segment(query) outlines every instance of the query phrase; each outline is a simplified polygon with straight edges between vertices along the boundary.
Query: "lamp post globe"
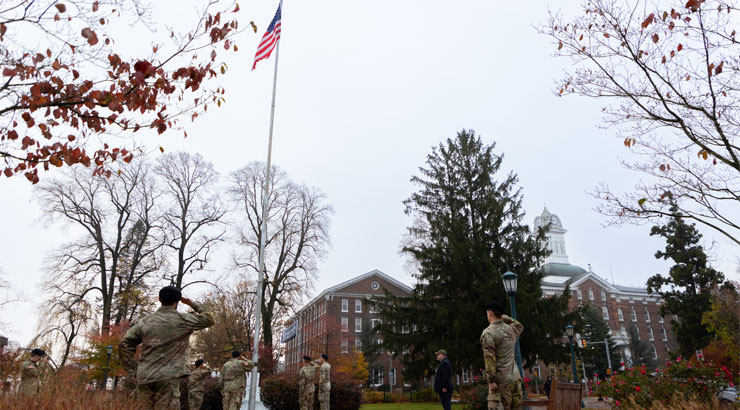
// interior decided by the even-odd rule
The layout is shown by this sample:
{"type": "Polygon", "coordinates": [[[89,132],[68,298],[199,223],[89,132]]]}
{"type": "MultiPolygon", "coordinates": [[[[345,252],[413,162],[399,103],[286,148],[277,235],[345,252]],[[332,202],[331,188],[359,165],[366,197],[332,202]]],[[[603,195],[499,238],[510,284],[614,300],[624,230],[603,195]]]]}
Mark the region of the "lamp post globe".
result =
{"type": "Polygon", "coordinates": [[[517,293],[518,277],[515,273],[508,271],[502,275],[503,284],[506,291],[507,295],[512,296],[517,293]]]}

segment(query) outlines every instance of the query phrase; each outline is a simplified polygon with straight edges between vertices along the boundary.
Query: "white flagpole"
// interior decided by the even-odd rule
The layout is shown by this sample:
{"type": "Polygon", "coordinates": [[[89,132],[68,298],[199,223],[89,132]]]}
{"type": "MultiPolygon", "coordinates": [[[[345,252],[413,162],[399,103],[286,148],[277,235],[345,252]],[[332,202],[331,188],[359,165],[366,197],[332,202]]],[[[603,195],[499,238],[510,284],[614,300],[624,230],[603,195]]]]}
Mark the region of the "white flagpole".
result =
{"type": "MultiPolygon", "coordinates": [[[[259,246],[258,267],[257,301],[255,315],[255,327],[252,359],[255,364],[258,362],[259,356],[258,352],[261,326],[261,309],[263,297],[263,288],[265,265],[265,254],[268,205],[268,199],[270,192],[271,166],[272,148],[275,108],[276,84],[278,69],[279,46],[280,41],[278,38],[275,53],[275,59],[271,109],[269,133],[266,170],[263,196],[262,201],[262,218],[260,231],[261,231],[259,246]]],[[[250,391],[249,393],[248,410],[255,410],[256,400],[258,369],[256,364],[251,371],[250,391]]],[[[281,0],[280,9],[282,4],[281,0]]]]}

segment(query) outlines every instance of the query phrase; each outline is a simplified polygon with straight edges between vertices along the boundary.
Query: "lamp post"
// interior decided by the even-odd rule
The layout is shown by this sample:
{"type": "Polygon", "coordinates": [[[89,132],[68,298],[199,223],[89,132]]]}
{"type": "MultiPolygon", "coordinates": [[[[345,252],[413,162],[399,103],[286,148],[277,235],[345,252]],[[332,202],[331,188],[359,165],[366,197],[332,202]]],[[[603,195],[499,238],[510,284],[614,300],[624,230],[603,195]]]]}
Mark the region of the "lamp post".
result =
{"type": "MultiPolygon", "coordinates": [[[[517,292],[518,280],[518,276],[512,272],[508,271],[502,275],[503,284],[507,294],[509,296],[511,308],[511,317],[516,320],[515,296],[517,292]]],[[[519,340],[517,337],[515,348],[515,358],[521,379],[524,379],[519,340]]],[[[526,397],[526,390],[522,389],[525,397],[526,397]]]]}
{"type": "Polygon", "coordinates": [[[570,345],[571,355],[572,366],[573,378],[573,383],[577,383],[577,372],[575,356],[573,344],[574,328],[572,325],[565,326],[566,335],[568,336],[570,345]]]}
{"type": "Polygon", "coordinates": [[[109,345],[107,347],[106,345],[106,350],[107,356],[106,365],[104,368],[103,383],[101,387],[102,390],[105,390],[107,387],[107,381],[109,370],[110,359],[113,352],[113,346],[109,345]]]}

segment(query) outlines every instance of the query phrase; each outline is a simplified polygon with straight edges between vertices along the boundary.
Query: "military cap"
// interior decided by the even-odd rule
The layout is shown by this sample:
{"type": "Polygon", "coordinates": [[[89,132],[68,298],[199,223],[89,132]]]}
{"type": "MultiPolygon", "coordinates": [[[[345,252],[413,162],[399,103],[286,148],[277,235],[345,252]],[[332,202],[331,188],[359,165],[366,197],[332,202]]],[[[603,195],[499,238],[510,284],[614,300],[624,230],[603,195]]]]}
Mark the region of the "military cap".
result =
{"type": "Polygon", "coordinates": [[[241,356],[241,352],[239,350],[236,350],[232,351],[232,355],[231,353],[232,358],[237,358],[241,356]]]}
{"type": "Polygon", "coordinates": [[[437,351],[436,350],[435,355],[442,354],[446,356],[447,356],[447,354],[445,350],[443,349],[441,349],[437,351]]]}
{"type": "Polygon", "coordinates": [[[197,359],[195,363],[195,367],[198,367],[205,362],[204,361],[203,359],[197,359]]]}
{"type": "Polygon", "coordinates": [[[42,357],[46,355],[46,354],[44,350],[37,348],[35,348],[31,350],[31,354],[42,357]]]}
{"type": "Polygon", "coordinates": [[[311,361],[311,357],[306,355],[304,357],[303,355],[303,360],[307,362],[310,362],[311,361]]]}
{"type": "Polygon", "coordinates": [[[321,356],[324,360],[328,360],[328,355],[324,353],[325,354],[321,354],[321,356]]]}
{"type": "Polygon", "coordinates": [[[505,308],[503,304],[502,303],[497,301],[489,302],[486,306],[486,310],[489,311],[494,311],[498,312],[503,313],[505,312],[505,308]]]}
{"type": "Polygon", "coordinates": [[[180,289],[174,286],[167,286],[162,288],[159,292],[159,297],[161,302],[165,305],[171,305],[176,302],[180,301],[182,296],[180,289]]]}

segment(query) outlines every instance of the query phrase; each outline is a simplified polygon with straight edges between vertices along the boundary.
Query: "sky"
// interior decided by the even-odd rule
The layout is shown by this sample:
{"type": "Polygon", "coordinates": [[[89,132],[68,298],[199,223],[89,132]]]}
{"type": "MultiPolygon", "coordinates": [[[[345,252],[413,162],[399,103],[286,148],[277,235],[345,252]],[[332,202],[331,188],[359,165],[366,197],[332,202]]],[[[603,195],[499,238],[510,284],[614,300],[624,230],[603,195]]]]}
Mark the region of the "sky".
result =
{"type": "MultiPolygon", "coordinates": [[[[376,268],[410,285],[413,281],[399,252],[400,240],[410,222],[402,203],[416,188],[410,181],[434,146],[463,129],[472,129],[504,157],[503,168],[519,175],[528,225],[546,208],[562,219],[570,262],[585,267],[590,264],[595,273],[618,284],[640,286],[654,273],[666,273],[671,264],[653,256],[665,244],[649,235],[649,226],[606,227],[607,218],[594,211],[599,202],[588,193],[604,181],[617,191],[629,190],[642,176],[620,168],[619,161],[631,156],[613,130],[600,129],[601,118],[599,102],[581,97],[556,98],[552,89],[571,61],[551,56],[557,47],[533,28],[547,21],[548,9],[575,16],[579,2],[402,1],[344,2],[324,0],[305,2],[286,0],[283,5],[273,152],[273,161],[294,180],[322,189],[335,211],[331,224],[332,249],[320,263],[314,293],[376,268]]],[[[240,21],[243,26],[253,19],[259,32],[244,31],[237,40],[239,52],[227,54],[228,74],[217,80],[227,89],[226,103],[187,125],[188,139],[179,132],[138,136],[136,142],[168,151],[183,150],[204,155],[224,177],[251,161],[266,159],[274,55],[251,71],[254,52],[277,7],[276,0],[241,3],[240,21]]],[[[4,309],[0,321],[8,322],[8,336],[24,345],[32,338],[37,325],[36,310],[43,299],[37,287],[44,280],[43,259],[67,239],[68,227],[43,220],[30,183],[22,178],[0,179],[2,227],[0,238],[0,271],[25,299],[4,309]]],[[[732,279],[740,280],[736,269],[739,249],[710,231],[703,231],[716,267],[732,279]]],[[[153,14],[186,21],[193,11],[170,1],[157,2],[153,14]]],[[[148,48],[151,35],[144,33],[132,39],[148,48]]],[[[225,269],[224,263],[215,262],[215,271],[225,269]]],[[[219,258],[224,260],[227,250],[222,248],[219,258]]]]}

